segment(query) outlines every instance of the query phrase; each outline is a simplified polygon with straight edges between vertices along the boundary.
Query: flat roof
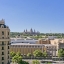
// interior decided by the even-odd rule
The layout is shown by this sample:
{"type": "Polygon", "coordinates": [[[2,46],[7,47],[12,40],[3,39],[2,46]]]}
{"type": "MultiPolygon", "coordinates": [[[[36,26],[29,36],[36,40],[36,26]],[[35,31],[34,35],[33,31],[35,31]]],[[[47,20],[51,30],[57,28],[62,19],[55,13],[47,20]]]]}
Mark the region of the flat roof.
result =
{"type": "Polygon", "coordinates": [[[44,46],[53,46],[55,45],[49,44],[36,44],[24,43],[13,43],[10,45],[33,45],[44,46]]]}
{"type": "Polygon", "coordinates": [[[43,44],[36,44],[24,43],[13,43],[10,45],[36,45],[43,46],[43,44]]]}

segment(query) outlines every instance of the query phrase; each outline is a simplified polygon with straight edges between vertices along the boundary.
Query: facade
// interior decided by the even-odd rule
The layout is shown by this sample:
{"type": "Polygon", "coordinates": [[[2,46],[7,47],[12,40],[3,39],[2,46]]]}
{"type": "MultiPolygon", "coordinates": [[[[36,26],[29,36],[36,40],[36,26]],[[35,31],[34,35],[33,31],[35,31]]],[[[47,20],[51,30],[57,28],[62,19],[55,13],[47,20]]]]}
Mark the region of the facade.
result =
{"type": "Polygon", "coordinates": [[[45,48],[47,53],[48,53],[49,56],[53,56],[54,57],[58,55],[56,55],[57,49],[58,48],[54,45],[49,44],[45,44],[45,48]]]}
{"type": "MultiPolygon", "coordinates": [[[[23,47],[23,48],[20,46],[20,48],[21,50],[23,49],[24,50],[26,51],[26,49],[28,49],[28,54],[30,51],[29,51],[29,47],[31,51],[33,49],[32,53],[33,51],[37,49],[40,49],[42,51],[42,48],[41,49],[40,48],[38,48],[38,44],[39,46],[44,45],[44,49],[47,53],[52,56],[58,56],[58,51],[59,49],[64,48],[64,39],[53,39],[53,40],[49,40],[49,39],[39,39],[39,40],[22,40],[19,42],[19,40],[17,40],[17,42],[16,41],[13,42],[11,46],[12,46],[11,51],[15,51],[14,48],[15,47],[15,49],[17,49],[17,53],[19,49],[18,49],[19,47],[18,47],[19,45],[17,45],[18,43],[21,43],[22,46],[24,46],[26,44],[28,47],[23,47]],[[14,45],[13,47],[13,43],[15,42],[17,44],[14,45]],[[34,45],[36,45],[34,49],[34,45]],[[17,47],[15,45],[17,45],[17,47]],[[24,48],[26,48],[25,50],[24,48]],[[24,43],[22,44],[22,43],[24,43]],[[35,49],[35,48],[37,48],[35,49]],[[33,45],[34,44],[34,45],[33,45]],[[30,45],[30,46],[29,45],[30,45]],[[32,45],[33,45],[33,46],[32,45]],[[13,50],[12,50],[13,49],[13,50]]],[[[26,55],[27,53],[25,53],[23,52],[21,53],[22,54],[24,55],[25,54],[26,55]]],[[[21,52],[21,51],[20,51],[21,52]]]]}
{"type": "Polygon", "coordinates": [[[10,52],[13,51],[16,53],[19,52],[23,55],[27,55],[29,53],[34,54],[32,53],[36,50],[39,50],[44,51],[44,46],[42,45],[37,44],[33,44],[21,43],[14,43],[12,44],[11,45],[10,52]]]}
{"type": "Polygon", "coordinates": [[[59,43],[59,49],[64,49],[64,43],[59,43]]]}
{"type": "Polygon", "coordinates": [[[54,45],[58,48],[57,49],[56,55],[58,55],[58,50],[62,48],[64,48],[64,39],[53,39],[55,40],[50,40],[50,44],[54,45]]]}
{"type": "Polygon", "coordinates": [[[50,44],[50,40],[48,39],[40,39],[35,43],[38,44],[50,44]]]}
{"type": "Polygon", "coordinates": [[[56,54],[56,47],[52,45],[48,44],[33,44],[21,43],[12,43],[10,48],[10,52],[13,51],[16,53],[19,52],[23,55],[27,55],[29,53],[34,54],[32,53],[36,50],[41,50],[42,52],[45,51],[47,52],[49,56],[55,56],[56,54]]]}
{"type": "Polygon", "coordinates": [[[10,31],[9,27],[5,25],[5,21],[3,19],[1,20],[0,21],[0,64],[9,64],[10,62],[10,57],[9,53],[10,49],[10,33],[9,35],[10,31]]]}

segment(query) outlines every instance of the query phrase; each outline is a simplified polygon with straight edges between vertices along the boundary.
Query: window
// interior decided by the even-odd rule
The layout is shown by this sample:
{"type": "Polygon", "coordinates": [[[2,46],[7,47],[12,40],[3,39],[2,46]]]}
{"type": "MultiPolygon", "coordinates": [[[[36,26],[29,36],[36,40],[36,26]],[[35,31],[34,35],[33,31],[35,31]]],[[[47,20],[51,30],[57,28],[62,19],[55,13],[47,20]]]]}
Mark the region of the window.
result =
{"type": "Polygon", "coordinates": [[[9,46],[9,42],[8,40],[8,44],[9,46]]]}
{"type": "Polygon", "coordinates": [[[8,38],[9,40],[9,37],[8,38]]]}
{"type": "Polygon", "coordinates": [[[29,47],[27,45],[24,47],[29,47]]]}
{"type": "Polygon", "coordinates": [[[4,64],[4,62],[1,63],[4,64]]]}
{"type": "Polygon", "coordinates": [[[8,53],[9,55],[9,50],[8,53]]]}
{"type": "Polygon", "coordinates": [[[39,45],[38,48],[40,47],[39,45]]]}
{"type": "Polygon", "coordinates": [[[37,46],[34,47],[37,48],[37,46]]]}
{"type": "Polygon", "coordinates": [[[1,25],[1,28],[4,28],[4,25],[1,25]]]}
{"type": "Polygon", "coordinates": [[[4,35],[4,31],[2,31],[2,35],[4,35]]]}
{"type": "Polygon", "coordinates": [[[8,64],[10,64],[9,60],[8,59],[8,64]]]}
{"type": "Polygon", "coordinates": [[[30,45],[29,47],[31,47],[30,45]]]}
{"type": "Polygon", "coordinates": [[[2,60],[4,60],[4,57],[2,57],[2,60]]]}
{"type": "Polygon", "coordinates": [[[14,48],[14,45],[13,46],[14,48]]]}
{"type": "Polygon", "coordinates": [[[2,55],[4,55],[4,52],[2,52],[2,55]]]}
{"type": "Polygon", "coordinates": [[[4,42],[2,40],[2,45],[4,45],[4,42]]]}
{"type": "Polygon", "coordinates": [[[4,37],[1,38],[4,39],[4,37]]]}
{"type": "Polygon", "coordinates": [[[47,46],[47,48],[48,48],[48,47],[47,46]]]}
{"type": "Polygon", "coordinates": [[[4,47],[2,47],[2,50],[4,50],[4,47]]]}
{"type": "Polygon", "coordinates": [[[17,46],[20,47],[20,45],[17,46]]]}
{"type": "Polygon", "coordinates": [[[9,50],[9,45],[8,48],[9,50]]]}
{"type": "Polygon", "coordinates": [[[22,45],[21,47],[23,47],[22,45]]]}
{"type": "Polygon", "coordinates": [[[9,60],[9,55],[8,58],[9,60]]]}
{"type": "Polygon", "coordinates": [[[9,36],[9,31],[8,34],[9,36]]]}

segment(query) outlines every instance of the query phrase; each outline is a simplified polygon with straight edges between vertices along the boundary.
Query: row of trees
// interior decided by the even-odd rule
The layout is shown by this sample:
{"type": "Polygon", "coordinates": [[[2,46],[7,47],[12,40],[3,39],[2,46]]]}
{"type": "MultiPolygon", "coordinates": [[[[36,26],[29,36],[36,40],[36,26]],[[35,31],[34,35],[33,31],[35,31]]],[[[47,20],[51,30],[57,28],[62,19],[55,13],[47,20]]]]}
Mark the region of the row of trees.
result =
{"type": "MultiPolygon", "coordinates": [[[[21,53],[17,52],[18,53],[12,52],[10,52],[10,56],[12,57],[12,62],[15,62],[19,64],[30,64],[27,62],[22,60],[22,58],[21,53]]],[[[43,58],[47,57],[47,53],[45,52],[41,53],[43,52],[39,50],[35,50],[33,53],[33,55],[30,53],[27,54],[27,57],[32,57],[30,56],[39,57],[45,57],[43,58]]],[[[61,58],[61,57],[64,58],[64,49],[59,49],[58,53],[58,57],[61,58]]],[[[37,60],[33,60],[32,63],[33,64],[39,64],[41,63],[37,60]]]]}
{"type": "MultiPolygon", "coordinates": [[[[11,51],[13,52],[10,52],[10,56],[12,57],[12,62],[16,64],[16,63],[21,64],[30,64],[27,62],[22,60],[22,57],[20,52],[14,53],[16,52],[11,51]]],[[[41,63],[37,60],[33,60],[32,63],[33,64],[39,64],[41,63]]],[[[30,57],[32,55],[29,53],[26,55],[30,57]]],[[[35,52],[34,51],[34,53],[35,53],[35,52]]],[[[38,55],[38,54],[37,53],[37,55],[38,55]]]]}
{"type": "MultiPolygon", "coordinates": [[[[36,37],[34,38],[43,38],[41,37],[46,35],[46,37],[49,36],[53,36],[51,35],[56,36],[59,38],[64,37],[64,33],[41,33],[36,37]]],[[[27,36],[32,36],[29,34],[25,34],[17,32],[10,32],[10,36],[12,37],[16,37],[17,35],[20,36],[20,35],[27,36]]]]}
{"type": "Polygon", "coordinates": [[[22,60],[22,58],[21,53],[17,52],[18,53],[12,52],[10,52],[10,56],[12,57],[12,61],[13,63],[24,64],[30,64],[27,62],[22,60]]]}
{"type": "MultiPolygon", "coordinates": [[[[36,57],[47,57],[47,53],[45,52],[41,53],[43,52],[40,50],[36,50],[33,52],[33,56],[36,57]]],[[[28,53],[27,56],[30,57],[31,55],[31,53],[28,53]]]]}
{"type": "MultiPolygon", "coordinates": [[[[41,50],[36,50],[32,53],[34,54],[29,53],[28,52],[27,57],[32,57],[30,56],[39,57],[47,57],[47,54],[44,50],[43,54],[41,50]]],[[[13,57],[16,55],[20,55],[19,56],[22,54],[18,52],[17,54],[14,52],[10,52],[10,56],[13,57]]]]}
{"type": "MultiPolygon", "coordinates": [[[[12,51],[11,53],[10,51],[10,55],[12,59],[12,62],[15,62],[19,64],[30,64],[27,62],[22,60],[22,58],[21,53],[18,52],[16,53],[12,51]]],[[[33,55],[30,53],[27,54],[27,57],[33,57],[31,56],[38,57],[47,57],[47,53],[45,52],[41,53],[43,52],[39,50],[35,50],[33,53],[33,55]]],[[[37,60],[34,60],[33,59],[32,64],[38,64],[41,63],[37,60]]]]}

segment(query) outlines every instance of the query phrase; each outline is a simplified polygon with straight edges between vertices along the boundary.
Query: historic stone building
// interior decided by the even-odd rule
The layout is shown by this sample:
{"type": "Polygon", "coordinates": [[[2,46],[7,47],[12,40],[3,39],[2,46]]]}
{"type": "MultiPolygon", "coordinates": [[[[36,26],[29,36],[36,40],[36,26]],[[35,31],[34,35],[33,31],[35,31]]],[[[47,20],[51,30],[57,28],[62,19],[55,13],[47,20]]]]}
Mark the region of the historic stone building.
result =
{"type": "Polygon", "coordinates": [[[23,34],[35,35],[39,35],[41,33],[39,31],[35,31],[35,28],[33,31],[32,27],[29,31],[27,29],[23,31],[23,34]]]}
{"type": "Polygon", "coordinates": [[[0,20],[0,64],[10,64],[10,57],[9,53],[10,49],[10,30],[8,26],[6,26],[5,22],[2,18],[2,20],[0,20]]]}

